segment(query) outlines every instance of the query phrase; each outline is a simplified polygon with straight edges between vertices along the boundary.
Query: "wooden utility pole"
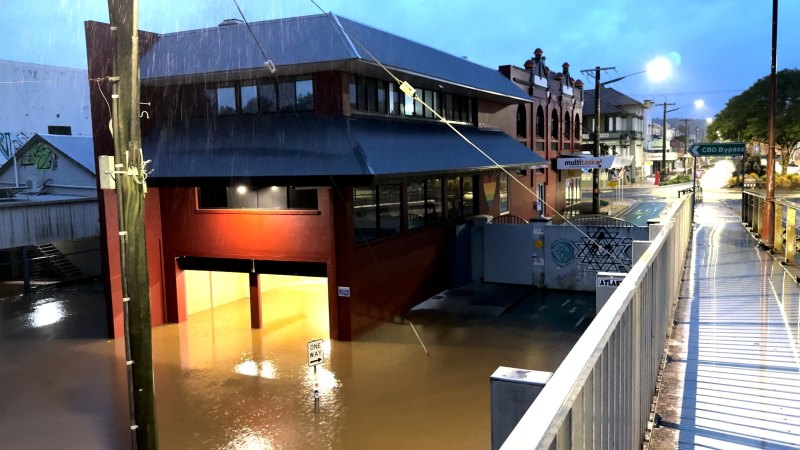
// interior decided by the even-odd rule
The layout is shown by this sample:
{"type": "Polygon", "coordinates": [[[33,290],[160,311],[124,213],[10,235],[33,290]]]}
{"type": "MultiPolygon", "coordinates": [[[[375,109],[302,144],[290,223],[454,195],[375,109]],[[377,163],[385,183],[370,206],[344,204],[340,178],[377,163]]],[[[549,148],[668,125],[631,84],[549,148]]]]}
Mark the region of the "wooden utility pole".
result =
{"type": "MultiPolygon", "coordinates": [[[[602,86],[600,82],[601,71],[615,69],[614,67],[603,67],[597,66],[593,69],[585,69],[580,71],[586,75],[594,72],[595,82],[595,91],[594,95],[595,107],[595,112],[593,132],[594,136],[593,156],[597,159],[600,155],[600,136],[601,124],[600,90],[602,86]]],[[[592,214],[600,214],[599,180],[600,168],[594,168],[592,179],[592,214]]],[[[621,80],[624,76],[616,80],[611,80],[611,82],[621,80]]]]}
{"type": "Polygon", "coordinates": [[[126,361],[128,372],[132,448],[157,449],[153,372],[150,307],[144,220],[145,171],[141,149],[138,37],[138,0],[108,0],[108,4],[114,51],[112,82],[112,124],[115,160],[116,188],[118,211],[122,292],[125,321],[126,361]]]}
{"type": "Polygon", "coordinates": [[[777,89],[776,55],[777,43],[778,0],[773,0],[772,31],[771,66],[770,81],[768,147],[766,178],[766,187],[765,204],[761,220],[760,241],[762,245],[768,248],[772,248],[774,243],[774,223],[775,205],[774,201],[775,183],[775,124],[777,89]]]}
{"type": "Polygon", "coordinates": [[[655,106],[663,106],[662,127],[662,152],[661,165],[659,169],[661,173],[659,180],[664,180],[666,173],[666,151],[667,129],[667,114],[668,112],[666,107],[675,105],[675,103],[668,103],[666,101],[660,104],[656,104],[655,106]]]}

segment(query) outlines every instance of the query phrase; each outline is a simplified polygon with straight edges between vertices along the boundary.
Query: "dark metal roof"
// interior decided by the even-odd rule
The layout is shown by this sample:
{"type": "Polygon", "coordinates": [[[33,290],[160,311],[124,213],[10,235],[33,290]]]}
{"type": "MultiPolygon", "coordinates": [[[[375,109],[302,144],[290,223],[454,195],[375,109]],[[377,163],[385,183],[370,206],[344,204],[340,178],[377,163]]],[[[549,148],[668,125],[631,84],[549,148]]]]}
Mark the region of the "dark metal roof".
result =
{"type": "MultiPolygon", "coordinates": [[[[629,106],[643,107],[642,103],[612,88],[601,88],[600,98],[601,106],[601,114],[625,114],[630,112],[620,108],[629,106]]],[[[583,116],[594,116],[595,110],[595,89],[584,91],[583,116]]]]}
{"type": "MultiPolygon", "coordinates": [[[[144,157],[152,160],[153,179],[230,178],[331,176],[380,176],[476,170],[493,167],[492,163],[443,124],[397,120],[300,115],[275,115],[277,116],[223,117],[211,121],[197,120],[155,130],[143,139],[144,157]]],[[[472,127],[458,127],[461,132],[503,166],[529,166],[546,164],[544,160],[503,132],[472,127]]]]}
{"type": "Polygon", "coordinates": [[[145,80],[249,70],[263,70],[266,63],[258,47],[259,43],[266,55],[277,67],[340,61],[375,62],[362,48],[361,43],[383,64],[391,68],[477,90],[528,101],[527,96],[500,72],[432,48],[333,14],[306,16],[250,23],[257,44],[243,23],[159,35],[153,46],[143,54],[141,64],[141,79],[145,80]]]}

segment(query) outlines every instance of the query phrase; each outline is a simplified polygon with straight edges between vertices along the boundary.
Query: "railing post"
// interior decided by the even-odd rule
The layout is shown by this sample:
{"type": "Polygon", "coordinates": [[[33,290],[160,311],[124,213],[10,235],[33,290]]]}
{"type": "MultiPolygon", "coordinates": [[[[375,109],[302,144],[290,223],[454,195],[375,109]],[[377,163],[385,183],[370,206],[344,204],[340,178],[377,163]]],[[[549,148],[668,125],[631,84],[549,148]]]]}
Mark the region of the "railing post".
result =
{"type": "MultiPolygon", "coordinates": [[[[787,207],[787,220],[785,238],[786,239],[785,246],[785,257],[784,264],[791,265],[795,263],[796,245],[796,209],[790,206],[791,207],[787,207]]],[[[776,242],[778,239],[776,235],[776,242]]]]}
{"type": "Polygon", "coordinates": [[[491,438],[491,450],[499,449],[552,376],[552,372],[547,372],[519,369],[503,366],[499,366],[490,378],[491,438]]]}
{"type": "MultiPolygon", "coordinates": [[[[784,251],[783,220],[783,206],[776,203],[775,207],[774,216],[774,228],[773,251],[777,254],[784,251]]],[[[786,243],[788,244],[788,240],[786,243]]]]}

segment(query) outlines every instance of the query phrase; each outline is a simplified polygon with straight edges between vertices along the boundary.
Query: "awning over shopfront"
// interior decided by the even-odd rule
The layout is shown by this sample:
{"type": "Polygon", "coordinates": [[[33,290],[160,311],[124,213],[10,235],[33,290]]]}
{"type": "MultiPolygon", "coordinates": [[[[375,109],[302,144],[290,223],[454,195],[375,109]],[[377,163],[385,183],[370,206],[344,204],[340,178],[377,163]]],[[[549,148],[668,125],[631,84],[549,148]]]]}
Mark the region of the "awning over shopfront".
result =
{"type": "MultiPolygon", "coordinates": [[[[494,163],[443,124],[394,120],[340,117],[287,116],[283,117],[225,117],[210,121],[198,120],[153,130],[143,140],[144,157],[152,160],[150,180],[185,179],[229,177],[379,176],[384,176],[481,170],[495,167],[494,163]]],[[[501,131],[471,127],[457,127],[460,131],[498,164],[505,167],[532,167],[546,165],[543,159],[501,131]]]]}
{"type": "Polygon", "coordinates": [[[631,156],[600,156],[598,157],[588,156],[582,157],[561,157],[557,159],[557,170],[589,169],[615,169],[625,167],[631,165],[633,160],[631,156]]]}

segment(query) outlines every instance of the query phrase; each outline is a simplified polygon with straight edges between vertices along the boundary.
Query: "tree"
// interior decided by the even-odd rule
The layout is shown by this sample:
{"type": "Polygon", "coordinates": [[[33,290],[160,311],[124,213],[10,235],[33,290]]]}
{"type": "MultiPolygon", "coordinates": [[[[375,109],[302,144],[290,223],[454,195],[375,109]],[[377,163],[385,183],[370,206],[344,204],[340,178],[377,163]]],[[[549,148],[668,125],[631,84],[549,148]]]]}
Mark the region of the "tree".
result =
{"type": "MultiPolygon", "coordinates": [[[[713,123],[708,126],[708,136],[717,136],[727,140],[737,140],[756,141],[763,144],[768,143],[769,101],[769,76],[760,79],[742,93],[730,99],[723,110],[715,116],[713,123]]],[[[800,69],[784,69],[777,73],[777,93],[776,100],[775,137],[776,149],[781,162],[782,174],[786,174],[787,168],[793,157],[800,142],[800,69]]]]}

